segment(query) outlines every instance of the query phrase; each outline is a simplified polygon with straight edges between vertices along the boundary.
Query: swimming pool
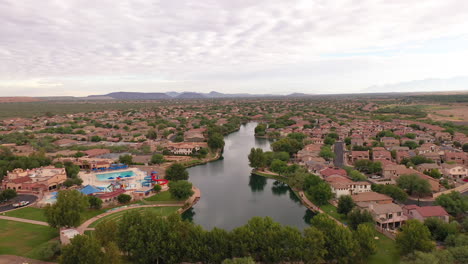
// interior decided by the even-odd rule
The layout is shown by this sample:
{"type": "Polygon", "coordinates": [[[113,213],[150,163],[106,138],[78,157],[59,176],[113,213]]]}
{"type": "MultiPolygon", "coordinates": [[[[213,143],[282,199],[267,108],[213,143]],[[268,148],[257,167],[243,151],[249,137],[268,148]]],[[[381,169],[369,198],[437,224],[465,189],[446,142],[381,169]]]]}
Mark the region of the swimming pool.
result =
{"type": "Polygon", "coordinates": [[[108,173],[96,174],[96,179],[99,181],[104,181],[111,180],[113,180],[108,178],[112,178],[115,179],[119,177],[122,178],[129,178],[135,176],[135,175],[134,171],[130,170],[129,171],[125,171],[113,172],[108,173]],[[131,177],[126,177],[126,176],[130,176],[131,177]]]}

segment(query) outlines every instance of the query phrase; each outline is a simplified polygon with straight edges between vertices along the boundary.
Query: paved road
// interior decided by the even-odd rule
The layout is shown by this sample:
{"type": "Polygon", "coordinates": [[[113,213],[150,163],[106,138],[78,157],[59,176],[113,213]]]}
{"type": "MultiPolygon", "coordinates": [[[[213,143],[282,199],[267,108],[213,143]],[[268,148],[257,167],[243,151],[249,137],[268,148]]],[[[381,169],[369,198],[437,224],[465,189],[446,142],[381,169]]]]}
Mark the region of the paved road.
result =
{"type": "Polygon", "coordinates": [[[30,203],[31,204],[37,200],[37,198],[35,195],[19,194],[18,196],[13,199],[11,204],[7,205],[0,206],[0,212],[8,211],[14,209],[16,209],[11,205],[14,203],[16,203],[22,201],[29,201],[30,203]]]}
{"type": "Polygon", "coordinates": [[[342,167],[345,165],[344,162],[344,149],[345,145],[344,142],[336,142],[334,146],[335,159],[334,160],[334,166],[338,167],[342,167]]]}

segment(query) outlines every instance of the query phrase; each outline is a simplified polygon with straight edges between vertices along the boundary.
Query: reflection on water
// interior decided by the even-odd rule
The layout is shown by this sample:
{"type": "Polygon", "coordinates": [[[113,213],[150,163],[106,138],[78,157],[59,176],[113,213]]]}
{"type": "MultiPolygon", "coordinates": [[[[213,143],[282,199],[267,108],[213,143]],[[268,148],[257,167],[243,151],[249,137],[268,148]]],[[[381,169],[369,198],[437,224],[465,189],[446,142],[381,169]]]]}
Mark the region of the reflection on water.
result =
{"type": "Polygon", "coordinates": [[[283,195],[287,193],[290,189],[288,185],[282,182],[278,181],[274,181],[271,189],[273,193],[274,194],[280,196],[278,195],[283,195]]]}
{"type": "Polygon", "coordinates": [[[249,178],[249,185],[253,193],[254,192],[259,192],[263,191],[267,183],[267,178],[260,176],[252,174],[251,174],[249,178]]]}
{"type": "Polygon", "coordinates": [[[277,181],[260,176],[252,175],[247,157],[252,147],[261,148],[265,150],[270,150],[270,142],[265,139],[255,139],[254,134],[255,123],[249,123],[241,127],[239,131],[231,134],[225,138],[225,147],[223,155],[225,159],[194,167],[188,169],[191,182],[201,190],[201,199],[192,209],[185,212],[183,218],[190,219],[208,229],[216,228],[231,229],[246,224],[249,219],[255,216],[269,216],[281,224],[295,226],[301,229],[308,226],[303,212],[307,210],[287,185],[277,181]]]}

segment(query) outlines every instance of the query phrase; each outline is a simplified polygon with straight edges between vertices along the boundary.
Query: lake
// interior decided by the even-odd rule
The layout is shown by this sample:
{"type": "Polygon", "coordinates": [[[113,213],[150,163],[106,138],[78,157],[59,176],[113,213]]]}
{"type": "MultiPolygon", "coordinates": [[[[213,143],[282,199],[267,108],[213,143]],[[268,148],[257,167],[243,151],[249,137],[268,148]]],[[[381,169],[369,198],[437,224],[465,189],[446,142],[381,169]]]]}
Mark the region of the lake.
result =
{"type": "Polygon", "coordinates": [[[240,130],[225,137],[224,159],[189,168],[189,180],[201,190],[201,200],[183,215],[185,219],[190,219],[207,229],[215,227],[231,230],[236,227],[246,224],[249,219],[255,216],[270,216],[276,221],[284,225],[294,226],[302,229],[308,226],[307,221],[313,215],[300,201],[287,185],[280,182],[260,176],[251,175],[252,168],[249,167],[248,155],[252,147],[270,150],[270,142],[266,139],[258,139],[253,136],[256,123],[249,123],[241,126],[240,130]]]}

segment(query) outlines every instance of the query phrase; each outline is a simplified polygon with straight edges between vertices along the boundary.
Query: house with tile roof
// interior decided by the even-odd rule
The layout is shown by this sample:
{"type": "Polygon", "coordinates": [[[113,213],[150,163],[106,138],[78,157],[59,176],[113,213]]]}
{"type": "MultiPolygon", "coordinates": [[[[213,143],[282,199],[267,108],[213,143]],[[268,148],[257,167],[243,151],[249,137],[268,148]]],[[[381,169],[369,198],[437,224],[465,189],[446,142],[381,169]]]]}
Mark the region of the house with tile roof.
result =
{"type": "Polygon", "coordinates": [[[416,205],[405,205],[403,208],[404,212],[408,217],[410,219],[416,219],[422,222],[424,222],[425,219],[430,218],[438,218],[442,220],[447,223],[449,222],[449,215],[446,211],[442,206],[426,206],[420,207],[416,205]]]}

